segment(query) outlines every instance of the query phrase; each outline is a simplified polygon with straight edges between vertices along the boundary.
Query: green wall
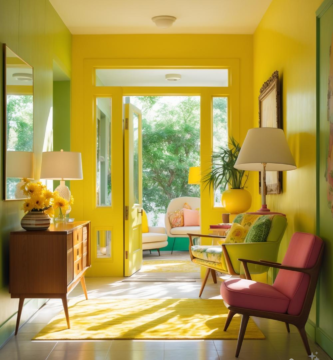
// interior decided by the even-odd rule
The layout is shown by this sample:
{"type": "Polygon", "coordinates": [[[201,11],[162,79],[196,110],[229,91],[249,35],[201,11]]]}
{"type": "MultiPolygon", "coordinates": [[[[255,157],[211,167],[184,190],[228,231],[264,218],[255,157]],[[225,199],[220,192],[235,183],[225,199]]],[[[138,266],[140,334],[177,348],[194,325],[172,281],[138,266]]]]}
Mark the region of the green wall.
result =
{"type": "MultiPolygon", "coordinates": [[[[319,286],[317,292],[317,317],[315,327],[315,334],[316,340],[331,357],[333,357],[333,267],[332,261],[333,257],[333,214],[328,205],[327,194],[328,185],[326,179],[327,161],[329,144],[330,124],[328,120],[327,107],[327,100],[329,71],[330,49],[333,39],[333,0],[325,1],[317,13],[318,18],[317,29],[317,63],[318,67],[317,80],[318,95],[317,130],[317,233],[325,242],[325,253],[319,286]]],[[[333,57],[333,46],[331,52],[331,57],[333,57]]],[[[333,59],[331,60],[333,68],[333,59]]]]}
{"type": "MultiPolygon", "coordinates": [[[[39,177],[40,172],[41,154],[43,150],[46,130],[48,122],[52,122],[53,84],[53,64],[55,60],[69,79],[71,75],[71,48],[72,38],[70,33],[48,0],[0,0],[0,44],[2,53],[2,44],[4,43],[27,62],[34,67],[34,150],[36,158],[36,167],[35,178],[39,177]]],[[[9,232],[15,229],[20,229],[20,221],[23,215],[21,201],[6,202],[0,199],[0,340],[0,347],[13,331],[16,319],[16,314],[18,303],[18,299],[11,299],[8,290],[9,275],[8,271],[9,263],[9,232]]],[[[43,302],[40,300],[26,301],[22,317],[22,322],[34,313],[43,302]]],[[[3,113],[3,57],[1,52],[0,61],[0,113],[3,113]]],[[[3,171],[1,164],[0,171],[0,189],[2,189],[3,171]]],[[[0,126],[0,140],[3,136],[2,126],[0,126]]],[[[0,150],[0,157],[2,160],[3,150],[1,145],[0,150]]]]}

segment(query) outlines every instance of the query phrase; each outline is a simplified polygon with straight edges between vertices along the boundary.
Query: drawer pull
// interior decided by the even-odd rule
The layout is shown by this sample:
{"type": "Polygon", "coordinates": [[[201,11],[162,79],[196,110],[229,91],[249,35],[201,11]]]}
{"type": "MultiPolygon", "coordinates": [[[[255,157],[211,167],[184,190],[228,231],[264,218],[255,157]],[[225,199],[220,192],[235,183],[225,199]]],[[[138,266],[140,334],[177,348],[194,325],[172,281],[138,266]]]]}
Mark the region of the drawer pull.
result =
{"type": "Polygon", "coordinates": [[[79,234],[77,234],[77,240],[79,240],[79,234]]]}
{"type": "Polygon", "coordinates": [[[77,249],[77,256],[79,256],[79,249],[77,249]]]}
{"type": "Polygon", "coordinates": [[[77,264],[77,270],[79,270],[79,264],[77,264]]]}

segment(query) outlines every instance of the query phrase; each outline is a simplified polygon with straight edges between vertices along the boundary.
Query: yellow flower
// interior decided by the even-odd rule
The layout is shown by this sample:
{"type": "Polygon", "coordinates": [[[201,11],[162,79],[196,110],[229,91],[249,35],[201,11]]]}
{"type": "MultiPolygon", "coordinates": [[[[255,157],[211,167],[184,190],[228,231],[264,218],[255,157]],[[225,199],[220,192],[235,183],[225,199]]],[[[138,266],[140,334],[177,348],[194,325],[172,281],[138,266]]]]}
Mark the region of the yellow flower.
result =
{"type": "Polygon", "coordinates": [[[65,199],[61,197],[58,196],[54,198],[53,207],[55,209],[61,208],[61,209],[63,213],[67,211],[69,207],[69,202],[65,199]]]}
{"type": "Polygon", "coordinates": [[[53,207],[51,207],[47,209],[43,212],[45,213],[51,217],[54,217],[54,211],[53,207]]]}
{"type": "Polygon", "coordinates": [[[69,202],[70,205],[73,205],[74,203],[74,198],[72,194],[69,202]]]}
{"type": "Polygon", "coordinates": [[[26,199],[23,205],[23,208],[24,212],[27,212],[32,210],[33,209],[33,205],[31,199],[27,199],[27,201],[26,199]]]}
{"type": "Polygon", "coordinates": [[[26,185],[26,189],[28,193],[32,197],[33,195],[40,194],[42,193],[42,189],[40,185],[37,183],[29,183],[26,185]]]}
{"type": "Polygon", "coordinates": [[[46,200],[52,199],[54,197],[53,192],[50,192],[52,191],[46,189],[44,192],[44,194],[43,194],[46,200]]]}
{"type": "Polygon", "coordinates": [[[38,210],[42,210],[45,206],[45,197],[37,193],[37,194],[31,197],[31,201],[33,205],[33,208],[38,210]]]}

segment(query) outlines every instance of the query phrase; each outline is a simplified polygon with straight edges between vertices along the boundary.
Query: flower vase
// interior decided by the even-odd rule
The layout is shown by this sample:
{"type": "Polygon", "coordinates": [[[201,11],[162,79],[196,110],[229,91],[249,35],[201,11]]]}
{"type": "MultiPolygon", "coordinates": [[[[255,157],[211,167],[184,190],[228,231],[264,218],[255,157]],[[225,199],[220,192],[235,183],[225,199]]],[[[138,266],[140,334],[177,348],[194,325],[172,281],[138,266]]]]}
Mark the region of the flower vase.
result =
{"type": "Polygon", "coordinates": [[[24,216],[21,221],[21,224],[22,228],[28,231],[44,231],[48,229],[50,225],[51,221],[50,217],[42,211],[34,210],[32,210],[27,213],[24,216]]]}
{"type": "Polygon", "coordinates": [[[59,208],[59,214],[57,219],[56,217],[56,222],[59,223],[65,223],[66,221],[66,215],[64,215],[61,208],[59,208]]]}

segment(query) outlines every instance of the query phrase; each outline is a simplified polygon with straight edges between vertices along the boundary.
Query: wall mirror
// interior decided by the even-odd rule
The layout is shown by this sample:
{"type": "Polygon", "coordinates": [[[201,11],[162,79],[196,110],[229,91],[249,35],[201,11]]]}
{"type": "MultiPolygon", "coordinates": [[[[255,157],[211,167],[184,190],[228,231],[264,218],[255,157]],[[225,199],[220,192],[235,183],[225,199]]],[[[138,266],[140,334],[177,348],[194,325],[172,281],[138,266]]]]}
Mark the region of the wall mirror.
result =
{"type": "Polygon", "coordinates": [[[3,192],[4,200],[18,200],[26,198],[21,189],[23,178],[33,179],[33,174],[34,126],[33,105],[34,89],[33,68],[5,45],[3,45],[4,63],[4,98],[3,131],[4,137],[3,141],[4,147],[4,167],[3,192]]]}

